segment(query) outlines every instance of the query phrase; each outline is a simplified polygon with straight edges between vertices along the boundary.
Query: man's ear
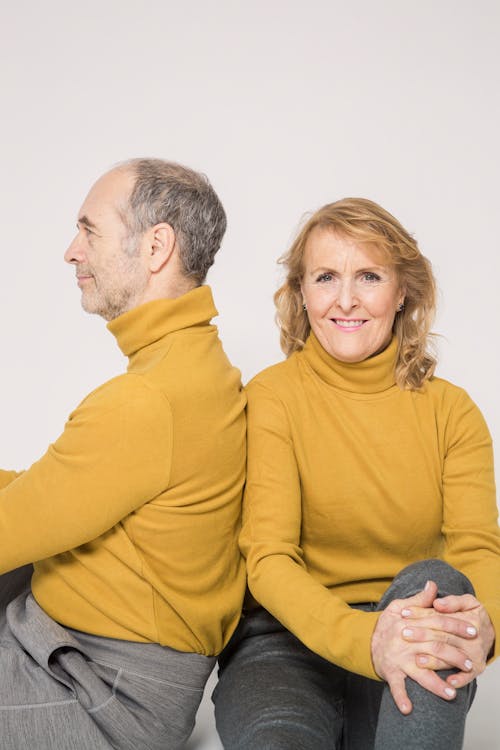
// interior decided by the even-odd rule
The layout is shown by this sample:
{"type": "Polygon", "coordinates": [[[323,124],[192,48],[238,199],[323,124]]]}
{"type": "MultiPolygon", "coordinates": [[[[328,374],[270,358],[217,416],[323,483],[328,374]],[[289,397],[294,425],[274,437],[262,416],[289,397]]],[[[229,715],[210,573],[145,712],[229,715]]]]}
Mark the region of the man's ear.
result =
{"type": "Polygon", "coordinates": [[[163,221],[151,228],[148,238],[148,254],[149,268],[152,273],[157,273],[167,264],[171,257],[176,244],[176,238],[175,233],[171,225],[163,221]]]}

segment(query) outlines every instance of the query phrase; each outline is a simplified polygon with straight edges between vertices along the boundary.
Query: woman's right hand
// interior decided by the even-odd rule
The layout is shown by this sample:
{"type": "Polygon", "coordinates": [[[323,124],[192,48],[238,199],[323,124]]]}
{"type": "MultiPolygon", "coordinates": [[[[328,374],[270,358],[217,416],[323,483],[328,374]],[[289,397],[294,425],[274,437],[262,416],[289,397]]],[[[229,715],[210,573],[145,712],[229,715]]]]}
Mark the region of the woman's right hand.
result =
{"type": "Polygon", "coordinates": [[[404,632],[407,626],[401,612],[410,607],[428,609],[434,616],[435,628],[432,632],[432,639],[441,644],[441,662],[451,668],[455,667],[466,672],[468,657],[464,650],[457,645],[469,641],[476,636],[467,631],[468,623],[455,618],[437,614],[433,607],[433,603],[437,596],[437,585],[429,581],[423,591],[410,598],[395,600],[381,613],[372,636],[371,649],[373,665],[377,674],[387,682],[394,700],[400,711],[404,714],[411,713],[412,705],[406,690],[405,681],[408,676],[425,689],[446,700],[453,700],[457,691],[431,669],[420,668],[416,662],[416,657],[424,651],[423,644],[417,641],[405,640],[404,632]]]}

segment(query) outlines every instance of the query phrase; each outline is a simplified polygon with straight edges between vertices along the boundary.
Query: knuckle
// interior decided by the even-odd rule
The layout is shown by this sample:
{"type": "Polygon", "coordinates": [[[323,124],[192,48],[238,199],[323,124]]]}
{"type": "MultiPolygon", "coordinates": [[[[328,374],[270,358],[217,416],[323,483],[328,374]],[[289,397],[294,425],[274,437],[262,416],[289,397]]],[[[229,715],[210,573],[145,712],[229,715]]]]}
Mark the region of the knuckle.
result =
{"type": "Polygon", "coordinates": [[[444,650],[447,644],[443,641],[433,641],[432,644],[431,649],[433,654],[438,657],[442,655],[444,650]]]}

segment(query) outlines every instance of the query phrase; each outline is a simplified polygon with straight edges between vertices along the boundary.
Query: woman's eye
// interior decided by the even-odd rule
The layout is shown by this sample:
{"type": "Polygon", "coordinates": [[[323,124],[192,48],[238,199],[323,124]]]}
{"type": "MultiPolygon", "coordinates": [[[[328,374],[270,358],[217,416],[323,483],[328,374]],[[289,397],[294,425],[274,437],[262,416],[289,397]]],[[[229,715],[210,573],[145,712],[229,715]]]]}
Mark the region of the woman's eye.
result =
{"type": "Polygon", "coordinates": [[[378,274],[371,272],[365,272],[363,275],[363,280],[366,281],[371,282],[380,281],[380,276],[378,276],[378,274]]]}
{"type": "Polygon", "coordinates": [[[332,274],[328,273],[321,273],[317,278],[317,282],[318,282],[322,283],[331,281],[333,278],[332,274]]]}

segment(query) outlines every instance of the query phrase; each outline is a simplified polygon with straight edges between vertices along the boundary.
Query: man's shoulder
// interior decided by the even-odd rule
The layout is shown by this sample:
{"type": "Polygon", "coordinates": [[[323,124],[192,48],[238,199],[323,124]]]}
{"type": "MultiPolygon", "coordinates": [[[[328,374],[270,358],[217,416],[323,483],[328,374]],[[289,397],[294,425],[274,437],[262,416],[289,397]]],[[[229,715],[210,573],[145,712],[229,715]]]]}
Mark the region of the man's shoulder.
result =
{"type": "Polygon", "coordinates": [[[154,408],[168,409],[168,398],[143,374],[133,373],[124,373],[114,377],[97,387],[86,396],[73,413],[79,410],[92,410],[111,411],[122,408],[130,411],[134,408],[143,408],[147,406],[154,408]]]}

